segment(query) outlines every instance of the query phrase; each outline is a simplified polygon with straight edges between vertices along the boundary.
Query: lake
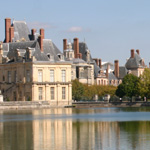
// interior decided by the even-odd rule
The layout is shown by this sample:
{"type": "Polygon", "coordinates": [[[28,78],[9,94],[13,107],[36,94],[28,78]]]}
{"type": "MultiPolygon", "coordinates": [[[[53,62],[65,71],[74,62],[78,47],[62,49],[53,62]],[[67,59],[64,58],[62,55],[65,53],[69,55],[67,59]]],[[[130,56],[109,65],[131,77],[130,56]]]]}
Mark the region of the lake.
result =
{"type": "Polygon", "coordinates": [[[150,149],[150,108],[142,107],[140,108],[88,108],[84,109],[66,108],[49,109],[27,110],[0,110],[0,150],[145,150],[150,149]]]}

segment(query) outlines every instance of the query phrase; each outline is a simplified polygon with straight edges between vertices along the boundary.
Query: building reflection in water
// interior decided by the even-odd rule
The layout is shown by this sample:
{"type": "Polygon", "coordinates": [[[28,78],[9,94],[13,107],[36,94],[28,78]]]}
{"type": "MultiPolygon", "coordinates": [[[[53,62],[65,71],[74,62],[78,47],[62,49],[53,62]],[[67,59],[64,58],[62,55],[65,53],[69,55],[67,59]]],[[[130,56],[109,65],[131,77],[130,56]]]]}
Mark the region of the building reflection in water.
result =
{"type": "MultiPolygon", "coordinates": [[[[113,122],[105,121],[107,122],[98,121],[94,119],[89,118],[85,119],[81,117],[75,118],[75,116],[82,112],[76,112],[72,109],[65,109],[59,108],[57,109],[47,109],[35,110],[27,112],[22,115],[19,112],[15,114],[6,112],[0,112],[1,117],[5,116],[6,118],[9,117],[10,119],[14,117],[14,115],[16,119],[18,116],[22,117],[29,118],[29,120],[7,121],[0,122],[0,150],[15,150],[19,149],[24,150],[28,149],[35,150],[45,150],[49,149],[56,150],[63,150],[61,149],[70,150],[90,150],[94,149],[105,150],[110,149],[108,150],[133,149],[137,150],[140,149],[149,149],[150,145],[149,143],[150,139],[150,121],[139,121],[135,122],[131,121],[123,122],[113,122]]],[[[90,110],[86,115],[90,114],[94,114],[96,112],[90,110]]]]}
{"type": "MultiPolygon", "coordinates": [[[[72,122],[71,120],[61,119],[47,119],[45,120],[34,120],[33,123],[33,137],[34,149],[37,150],[45,149],[47,148],[59,150],[64,149],[72,149],[72,136],[73,138],[72,131],[72,122]]],[[[63,115],[61,114],[67,115],[71,115],[72,113],[72,109],[63,109],[60,108],[56,109],[49,109],[33,111],[33,115],[39,115],[43,114],[52,115],[63,115]]]]}

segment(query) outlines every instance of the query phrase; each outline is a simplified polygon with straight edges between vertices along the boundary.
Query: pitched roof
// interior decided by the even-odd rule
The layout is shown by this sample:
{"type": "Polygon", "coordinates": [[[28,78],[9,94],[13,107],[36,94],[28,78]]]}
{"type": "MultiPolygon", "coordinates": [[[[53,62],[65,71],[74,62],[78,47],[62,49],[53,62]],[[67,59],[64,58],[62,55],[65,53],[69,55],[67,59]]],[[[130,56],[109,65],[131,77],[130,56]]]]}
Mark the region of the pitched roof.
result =
{"type": "Polygon", "coordinates": [[[127,61],[125,65],[128,70],[132,69],[136,69],[140,67],[145,67],[145,63],[143,66],[143,62],[141,56],[140,58],[140,54],[139,56],[136,52],[134,55],[134,58],[132,58],[130,57],[127,61]]]}
{"type": "Polygon", "coordinates": [[[126,67],[122,66],[120,66],[119,69],[119,79],[123,79],[126,74],[127,76],[128,71],[126,67]]]}
{"type": "Polygon", "coordinates": [[[25,41],[30,41],[30,37],[29,39],[30,33],[28,27],[25,21],[13,21],[14,31],[14,41],[19,41],[17,40],[22,41],[20,40],[25,39],[25,41]]]}

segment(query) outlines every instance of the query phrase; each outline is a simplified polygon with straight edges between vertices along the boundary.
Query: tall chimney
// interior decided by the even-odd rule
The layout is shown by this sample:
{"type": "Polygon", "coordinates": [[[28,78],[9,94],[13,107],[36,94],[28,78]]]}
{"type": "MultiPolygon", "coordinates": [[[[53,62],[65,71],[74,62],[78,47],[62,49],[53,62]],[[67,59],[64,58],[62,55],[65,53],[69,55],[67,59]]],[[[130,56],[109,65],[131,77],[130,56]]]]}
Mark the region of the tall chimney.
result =
{"type": "Polygon", "coordinates": [[[40,29],[40,30],[39,43],[41,51],[42,53],[43,51],[43,45],[44,33],[44,29],[40,29]]]}
{"type": "Polygon", "coordinates": [[[131,49],[131,58],[134,58],[134,49],[131,49]]]}
{"type": "Polygon", "coordinates": [[[108,63],[106,71],[106,76],[108,79],[109,75],[109,71],[110,67],[108,63]]]}
{"type": "Polygon", "coordinates": [[[116,77],[118,78],[119,76],[119,61],[117,60],[114,61],[115,65],[115,69],[114,72],[116,77]]]}
{"type": "Polygon", "coordinates": [[[43,37],[40,35],[38,38],[39,43],[41,51],[42,53],[43,51],[43,37]]]}
{"type": "Polygon", "coordinates": [[[11,28],[11,19],[10,18],[6,18],[5,21],[5,42],[8,43],[10,39],[10,38],[9,35],[10,37],[9,30],[10,26],[11,28]]]}
{"type": "Polygon", "coordinates": [[[67,49],[67,39],[63,39],[63,51],[67,49]]]}
{"type": "Polygon", "coordinates": [[[31,29],[32,40],[35,40],[34,34],[35,36],[36,29],[31,29]]]}
{"type": "Polygon", "coordinates": [[[99,67],[101,70],[102,66],[101,59],[99,59],[99,67]]]}
{"type": "Polygon", "coordinates": [[[45,37],[44,30],[44,29],[41,28],[40,30],[40,34],[44,40],[45,37]]]}
{"type": "Polygon", "coordinates": [[[9,30],[9,42],[13,42],[12,41],[14,37],[14,27],[10,27],[9,30]]]}
{"type": "Polygon", "coordinates": [[[96,63],[98,67],[99,65],[99,59],[96,59],[96,63]]]}
{"type": "Polygon", "coordinates": [[[139,51],[139,49],[136,50],[136,51],[138,55],[140,54],[139,51]]]}
{"type": "Polygon", "coordinates": [[[74,46],[75,58],[77,58],[77,56],[79,53],[79,39],[78,38],[74,38],[74,46]]]}

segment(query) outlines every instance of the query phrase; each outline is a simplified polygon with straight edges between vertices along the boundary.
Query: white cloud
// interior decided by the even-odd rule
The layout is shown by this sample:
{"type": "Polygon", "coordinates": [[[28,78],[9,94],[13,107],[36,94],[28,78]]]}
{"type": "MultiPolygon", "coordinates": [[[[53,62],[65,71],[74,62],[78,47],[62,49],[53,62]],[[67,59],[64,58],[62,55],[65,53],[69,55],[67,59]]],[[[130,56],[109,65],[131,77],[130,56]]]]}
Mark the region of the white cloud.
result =
{"type": "Polygon", "coordinates": [[[49,23],[35,22],[29,22],[28,24],[30,28],[34,28],[38,29],[42,28],[47,29],[51,28],[55,28],[55,26],[53,26],[53,25],[49,23]]]}
{"type": "Polygon", "coordinates": [[[66,31],[71,32],[82,32],[83,31],[82,27],[77,27],[73,26],[75,27],[71,27],[66,31]]]}
{"type": "Polygon", "coordinates": [[[85,29],[81,27],[77,26],[72,26],[74,27],[70,27],[67,31],[68,32],[72,32],[70,33],[77,32],[90,32],[92,30],[88,29],[85,29]]]}

